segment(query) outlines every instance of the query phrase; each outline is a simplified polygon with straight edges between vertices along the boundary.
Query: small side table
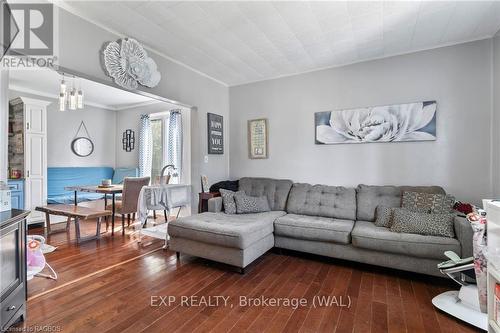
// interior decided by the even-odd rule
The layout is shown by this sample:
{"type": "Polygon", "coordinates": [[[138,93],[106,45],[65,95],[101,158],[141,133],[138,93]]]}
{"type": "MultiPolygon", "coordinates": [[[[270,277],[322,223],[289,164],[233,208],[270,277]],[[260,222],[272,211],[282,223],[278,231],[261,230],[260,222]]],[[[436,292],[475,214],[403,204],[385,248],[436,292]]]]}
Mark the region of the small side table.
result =
{"type": "Polygon", "coordinates": [[[209,199],[221,196],[220,192],[200,192],[199,194],[199,198],[198,213],[207,212],[208,210],[208,201],[209,199]]]}

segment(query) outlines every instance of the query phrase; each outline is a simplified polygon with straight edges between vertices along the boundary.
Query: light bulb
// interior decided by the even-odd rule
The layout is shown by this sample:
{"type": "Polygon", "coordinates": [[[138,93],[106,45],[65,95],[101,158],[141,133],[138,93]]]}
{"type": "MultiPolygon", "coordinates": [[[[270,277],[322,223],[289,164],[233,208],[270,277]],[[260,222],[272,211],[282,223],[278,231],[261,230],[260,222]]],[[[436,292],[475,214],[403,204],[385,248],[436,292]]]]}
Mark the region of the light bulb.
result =
{"type": "Polygon", "coordinates": [[[72,110],[76,110],[77,106],[77,103],[76,90],[73,88],[70,93],[69,100],[69,109],[72,110]]]}
{"type": "Polygon", "coordinates": [[[84,105],[84,97],[83,92],[80,88],[78,91],[77,98],[77,108],[79,109],[83,109],[84,105]]]}
{"type": "Polygon", "coordinates": [[[64,79],[64,77],[61,82],[60,89],[60,93],[62,94],[66,94],[66,87],[67,89],[66,83],[64,79]]]}
{"type": "Polygon", "coordinates": [[[61,92],[59,95],[59,111],[66,111],[66,96],[65,94],[61,92]]]}

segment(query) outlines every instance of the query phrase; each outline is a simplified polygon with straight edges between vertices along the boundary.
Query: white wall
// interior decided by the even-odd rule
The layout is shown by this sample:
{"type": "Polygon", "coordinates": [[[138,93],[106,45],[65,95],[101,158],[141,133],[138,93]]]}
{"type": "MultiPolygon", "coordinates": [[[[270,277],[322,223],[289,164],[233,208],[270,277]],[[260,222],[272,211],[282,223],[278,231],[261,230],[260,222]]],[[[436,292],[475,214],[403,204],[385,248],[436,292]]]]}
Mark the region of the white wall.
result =
{"type": "Polygon", "coordinates": [[[493,143],[492,146],[492,173],[495,198],[500,198],[500,35],[499,34],[492,40],[493,46],[493,87],[492,91],[494,108],[493,107],[492,138],[493,143]]]}
{"type": "MultiPolygon", "coordinates": [[[[228,129],[229,103],[229,92],[227,87],[219,83],[175,63],[153,52],[148,53],[155,60],[162,75],[162,79],[159,85],[152,89],[144,87],[139,88],[147,92],[181,102],[196,107],[191,122],[192,143],[191,158],[192,165],[191,170],[193,189],[193,194],[200,190],[200,174],[207,174],[211,182],[226,179],[229,175],[229,145],[227,145],[229,131],[225,130],[226,142],[225,155],[209,155],[208,163],[204,163],[204,157],[207,153],[207,133],[206,116],[207,112],[216,113],[224,116],[225,128],[228,129]]],[[[61,9],[59,13],[59,46],[60,50],[59,61],[61,66],[104,80],[111,81],[105,74],[100,63],[101,56],[100,51],[105,43],[119,39],[120,37],[93,24],[61,9]]]]}
{"type": "Polygon", "coordinates": [[[231,179],[246,176],[262,176],[291,179],[295,181],[336,185],[355,186],[360,183],[379,184],[440,185],[459,199],[479,203],[481,198],[491,196],[490,152],[491,90],[491,41],[486,40],[460,45],[378,60],[230,88],[231,129],[230,144],[231,179]],[[436,100],[438,104],[437,117],[437,141],[426,142],[314,145],[314,112],[346,108],[404,103],[424,100],[436,100]],[[249,160],[247,149],[247,120],[262,117],[269,118],[269,160],[249,160]]]}
{"type": "Polygon", "coordinates": [[[6,181],[8,177],[8,128],[9,98],[8,99],[9,94],[8,90],[9,82],[9,72],[6,70],[0,70],[0,181],[6,181]]]}

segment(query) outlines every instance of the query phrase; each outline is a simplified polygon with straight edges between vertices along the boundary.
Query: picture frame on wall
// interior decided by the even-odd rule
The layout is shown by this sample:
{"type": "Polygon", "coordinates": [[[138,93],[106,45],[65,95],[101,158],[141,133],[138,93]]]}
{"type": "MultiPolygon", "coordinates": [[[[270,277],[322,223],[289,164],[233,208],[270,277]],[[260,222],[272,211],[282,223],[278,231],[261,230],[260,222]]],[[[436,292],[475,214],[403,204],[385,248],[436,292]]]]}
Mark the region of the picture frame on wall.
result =
{"type": "Polygon", "coordinates": [[[208,177],[205,175],[201,175],[201,188],[203,193],[208,193],[209,191],[209,186],[208,177]]]}
{"type": "Polygon", "coordinates": [[[258,119],[248,120],[248,152],[250,159],[264,159],[268,158],[268,120],[265,118],[258,119]]]}
{"type": "Polygon", "coordinates": [[[223,116],[211,113],[207,113],[207,126],[208,154],[224,154],[224,144],[223,123],[223,116]]]}

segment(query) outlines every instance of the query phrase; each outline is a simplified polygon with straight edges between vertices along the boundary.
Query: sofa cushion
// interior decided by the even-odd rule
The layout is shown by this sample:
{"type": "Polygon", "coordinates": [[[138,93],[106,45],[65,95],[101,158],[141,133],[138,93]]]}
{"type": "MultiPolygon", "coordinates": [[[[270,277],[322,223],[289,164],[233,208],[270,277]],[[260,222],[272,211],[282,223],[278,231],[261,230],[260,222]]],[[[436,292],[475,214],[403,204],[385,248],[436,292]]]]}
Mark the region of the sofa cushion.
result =
{"type": "Polygon", "coordinates": [[[270,210],[269,204],[266,196],[255,197],[246,195],[243,191],[239,191],[233,196],[236,204],[236,210],[238,214],[258,213],[271,211],[270,210]]]}
{"type": "Polygon", "coordinates": [[[220,189],[221,196],[222,196],[224,211],[227,214],[236,214],[236,206],[235,199],[234,197],[237,192],[236,192],[229,190],[224,189],[220,189]]]}
{"type": "Polygon", "coordinates": [[[354,220],[356,216],[356,193],[354,188],[349,188],[338,186],[315,185],[296,183],[292,187],[288,200],[287,207],[287,212],[294,214],[316,216],[335,218],[342,219],[354,220]]]}
{"type": "Polygon", "coordinates": [[[376,216],[375,225],[379,227],[390,227],[392,222],[393,208],[380,205],[376,207],[376,216]]]}
{"type": "Polygon", "coordinates": [[[455,214],[451,213],[438,214],[430,213],[423,213],[411,211],[401,208],[394,208],[393,213],[393,221],[390,228],[392,232],[406,233],[455,238],[454,227],[454,218],[455,214]]]}
{"type": "Polygon", "coordinates": [[[391,232],[390,229],[383,227],[378,227],[370,221],[356,221],[351,235],[352,239],[352,244],[356,247],[374,250],[376,251],[402,254],[415,257],[435,259],[447,259],[444,255],[444,251],[453,251],[460,255],[461,251],[460,244],[457,239],[445,237],[430,236],[426,236],[414,234],[399,233],[391,232]]]}
{"type": "Polygon", "coordinates": [[[400,207],[401,205],[402,191],[408,191],[428,193],[445,194],[445,192],[440,186],[374,186],[359,184],[356,190],[357,194],[357,220],[368,221],[375,221],[375,210],[378,205],[383,205],[389,207],[400,207]]]}
{"type": "Polygon", "coordinates": [[[402,202],[401,207],[406,208],[412,210],[424,209],[428,211],[428,212],[440,214],[445,213],[449,213],[453,211],[453,207],[455,202],[455,198],[451,195],[435,194],[418,192],[404,191],[402,197],[402,202]]]}
{"type": "Polygon", "coordinates": [[[273,224],[276,219],[287,214],[283,211],[275,211],[269,212],[252,214],[232,215],[221,213],[209,213],[209,212],[182,218],[168,223],[168,234],[173,237],[177,237],[233,248],[245,249],[255,242],[273,233],[273,224]]]}
{"type": "MultiPolygon", "coordinates": [[[[73,201],[74,193],[73,191],[66,191],[65,188],[71,186],[96,185],[101,183],[102,179],[111,179],[113,175],[113,168],[109,167],[49,167],[47,170],[47,199],[48,203],[68,203],[73,201]]],[[[88,195],[83,193],[77,193],[78,201],[98,200],[104,195],[88,193],[92,195],[88,195]]]]}
{"type": "Polygon", "coordinates": [[[271,210],[276,211],[285,211],[287,199],[292,185],[292,180],[282,180],[266,178],[241,178],[239,181],[239,190],[243,190],[247,195],[256,197],[265,196],[267,197],[271,210]]]}
{"type": "Polygon", "coordinates": [[[354,225],[354,221],[322,217],[291,214],[284,215],[285,216],[278,218],[274,224],[275,229],[274,231],[275,235],[298,239],[328,242],[346,244],[350,244],[350,234],[354,225]]]}

